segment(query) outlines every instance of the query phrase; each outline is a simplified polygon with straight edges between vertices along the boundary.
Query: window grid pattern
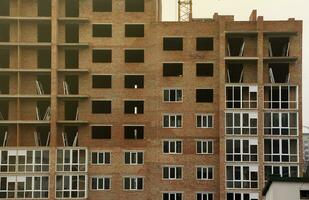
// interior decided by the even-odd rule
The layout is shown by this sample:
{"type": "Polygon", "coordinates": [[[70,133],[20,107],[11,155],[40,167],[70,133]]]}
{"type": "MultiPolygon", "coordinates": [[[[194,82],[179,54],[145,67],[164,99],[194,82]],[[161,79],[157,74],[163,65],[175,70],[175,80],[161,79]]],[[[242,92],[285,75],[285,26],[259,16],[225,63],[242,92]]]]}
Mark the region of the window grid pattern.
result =
{"type": "Polygon", "coordinates": [[[297,165],[266,165],[264,166],[265,178],[265,182],[269,176],[272,175],[280,175],[282,177],[297,177],[299,176],[299,172],[298,167],[297,165]]]}
{"type": "Polygon", "coordinates": [[[285,135],[283,136],[289,135],[294,136],[298,135],[298,113],[294,112],[267,112],[265,113],[264,114],[264,134],[267,135],[285,135]]]}
{"type": "Polygon", "coordinates": [[[103,151],[99,151],[101,152],[92,152],[91,155],[91,164],[96,165],[106,165],[111,164],[111,152],[103,151]]]}
{"type": "Polygon", "coordinates": [[[258,188],[258,166],[226,166],[226,187],[229,188],[258,188]]]}
{"type": "Polygon", "coordinates": [[[25,172],[29,173],[30,172],[48,172],[49,170],[49,150],[23,150],[20,149],[16,150],[0,150],[0,172],[25,172]]]}
{"type": "Polygon", "coordinates": [[[298,162],[298,140],[296,139],[264,139],[264,161],[267,162],[298,162]]]}
{"type": "Polygon", "coordinates": [[[164,114],[163,117],[163,128],[182,128],[182,115],[180,114],[164,114]]]}
{"type": "Polygon", "coordinates": [[[57,158],[56,171],[59,172],[87,172],[87,153],[86,149],[57,149],[57,158]]]}
{"type": "Polygon", "coordinates": [[[163,94],[164,98],[164,102],[182,102],[183,94],[183,90],[181,89],[164,89],[163,94]]]}
{"type": "Polygon", "coordinates": [[[227,200],[258,200],[259,194],[257,193],[244,193],[232,192],[228,192],[227,195],[227,200]]]}
{"type": "Polygon", "coordinates": [[[182,166],[163,166],[162,171],[163,169],[163,179],[168,180],[178,180],[182,179],[182,166]]]}
{"type": "Polygon", "coordinates": [[[213,114],[197,114],[196,117],[196,127],[199,128],[213,128],[213,114]]]}
{"type": "Polygon", "coordinates": [[[109,177],[92,177],[91,180],[91,185],[92,183],[91,188],[93,190],[110,190],[111,188],[111,178],[109,177]]]}
{"type": "Polygon", "coordinates": [[[214,178],[214,167],[210,166],[200,166],[196,167],[196,176],[197,180],[213,180],[214,178]]]}
{"type": "Polygon", "coordinates": [[[298,87],[296,86],[283,85],[279,85],[277,86],[265,86],[264,89],[264,108],[267,109],[298,109],[298,87]]]}
{"type": "Polygon", "coordinates": [[[227,112],[225,115],[225,133],[229,135],[257,135],[257,116],[258,116],[257,112],[227,112]]]}
{"type": "Polygon", "coordinates": [[[162,195],[162,199],[165,200],[182,200],[183,194],[180,192],[164,192],[162,195]]]}
{"type": "Polygon", "coordinates": [[[41,199],[47,199],[49,196],[49,177],[47,176],[1,176],[0,179],[0,198],[7,199],[41,199]]]}
{"type": "Polygon", "coordinates": [[[182,141],[180,140],[164,140],[163,143],[163,153],[166,154],[181,154],[182,152],[182,141]]]}
{"type": "Polygon", "coordinates": [[[197,192],[196,195],[196,200],[214,200],[214,194],[209,192],[197,192]]]}
{"type": "Polygon", "coordinates": [[[56,198],[86,198],[87,196],[87,176],[85,175],[57,175],[56,178],[56,198]]]}
{"type": "Polygon", "coordinates": [[[129,152],[124,152],[125,159],[123,160],[125,160],[125,164],[130,165],[142,165],[144,162],[144,152],[142,151],[131,151],[129,152]]]}
{"type": "Polygon", "coordinates": [[[226,139],[226,161],[235,162],[235,161],[239,162],[240,161],[242,162],[257,161],[258,158],[257,153],[258,140],[256,139],[226,139]]]}
{"type": "Polygon", "coordinates": [[[124,190],[143,190],[143,186],[144,178],[142,177],[125,177],[123,178],[124,184],[124,190]]]}
{"type": "Polygon", "coordinates": [[[231,109],[256,109],[258,104],[257,99],[257,86],[247,86],[241,85],[243,86],[233,85],[228,85],[230,86],[226,86],[226,108],[231,109]]]}
{"type": "Polygon", "coordinates": [[[213,145],[214,141],[212,140],[200,140],[196,141],[196,153],[199,154],[213,154],[214,150],[213,151],[214,147],[214,143],[213,145]]]}

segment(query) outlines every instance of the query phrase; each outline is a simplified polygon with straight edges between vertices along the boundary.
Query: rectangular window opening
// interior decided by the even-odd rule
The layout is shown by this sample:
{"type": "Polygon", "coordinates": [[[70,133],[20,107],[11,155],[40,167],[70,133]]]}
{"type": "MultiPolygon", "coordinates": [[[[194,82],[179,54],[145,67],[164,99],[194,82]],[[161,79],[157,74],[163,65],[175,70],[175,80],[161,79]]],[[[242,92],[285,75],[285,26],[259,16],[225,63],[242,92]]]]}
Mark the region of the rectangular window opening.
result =
{"type": "Polygon", "coordinates": [[[227,45],[228,56],[243,56],[244,54],[245,43],[244,38],[234,37],[232,37],[227,39],[228,44],[227,45]]]}
{"type": "Polygon", "coordinates": [[[50,69],[51,67],[51,49],[49,48],[44,49],[46,48],[42,49],[38,49],[37,52],[37,68],[46,69],[50,69]]]}
{"type": "Polygon", "coordinates": [[[93,75],[92,78],[92,88],[112,88],[112,76],[110,75],[93,75]]]}
{"type": "Polygon", "coordinates": [[[79,17],[79,0],[65,0],[65,17],[79,17]]]}
{"type": "Polygon", "coordinates": [[[199,103],[212,103],[213,101],[213,89],[196,89],[196,102],[199,103]]]}
{"type": "Polygon", "coordinates": [[[112,24],[93,24],[92,27],[92,31],[93,37],[112,37],[112,24]]]}
{"type": "Polygon", "coordinates": [[[111,63],[112,61],[112,50],[108,49],[94,49],[92,55],[92,59],[93,63],[111,63]]]}
{"type": "Polygon", "coordinates": [[[10,23],[2,22],[0,22],[0,42],[10,42],[10,23]]]}
{"type": "Polygon", "coordinates": [[[63,141],[64,146],[71,146],[75,147],[78,146],[78,127],[74,126],[65,126],[64,128],[64,132],[62,133],[63,141]]]}
{"type": "Polygon", "coordinates": [[[36,120],[38,120],[49,121],[51,117],[51,112],[50,101],[37,101],[36,110],[36,120]]]}
{"type": "Polygon", "coordinates": [[[93,0],[93,12],[112,12],[112,0],[93,0]]]}
{"type": "Polygon", "coordinates": [[[125,0],[125,11],[128,12],[144,12],[144,0],[125,0]]]}
{"type": "Polygon", "coordinates": [[[111,139],[111,126],[93,126],[91,127],[92,135],[92,139],[111,139]]]}
{"type": "Polygon", "coordinates": [[[271,63],[267,66],[269,66],[269,78],[271,83],[289,83],[290,81],[289,64],[290,63],[271,63]]]}
{"type": "Polygon", "coordinates": [[[125,75],[125,88],[133,88],[137,89],[138,88],[144,88],[144,75],[125,75]]]}
{"type": "Polygon", "coordinates": [[[1,0],[0,3],[0,16],[10,16],[10,0],[1,0]]]}
{"type": "Polygon", "coordinates": [[[38,0],[38,8],[37,13],[38,11],[38,16],[45,17],[50,17],[51,15],[51,0],[38,0]]]}
{"type": "Polygon", "coordinates": [[[127,139],[144,139],[144,126],[125,126],[124,129],[124,138],[127,139]]]}
{"type": "Polygon", "coordinates": [[[9,101],[7,100],[1,100],[0,103],[0,120],[8,120],[9,114],[9,101]]]}
{"type": "Polygon", "coordinates": [[[129,100],[131,101],[125,101],[124,104],[124,113],[127,114],[143,114],[144,112],[144,101],[135,101],[129,100]]]}
{"type": "Polygon", "coordinates": [[[63,82],[63,86],[64,94],[67,95],[74,95],[79,94],[79,76],[77,75],[66,75],[63,82]]]}
{"type": "Polygon", "coordinates": [[[213,63],[197,63],[196,66],[196,76],[201,77],[212,77],[213,75],[213,63]]]}
{"type": "Polygon", "coordinates": [[[3,50],[1,47],[0,52],[0,68],[9,68],[10,66],[10,49],[3,48],[3,50]]]}
{"type": "Polygon", "coordinates": [[[163,76],[166,77],[172,76],[181,77],[183,74],[183,63],[163,63],[163,76]]]}
{"type": "Polygon", "coordinates": [[[64,114],[65,120],[78,120],[79,111],[78,110],[78,103],[79,105],[78,101],[65,101],[64,106],[65,113],[64,114]]]}
{"type": "Polygon", "coordinates": [[[10,86],[10,76],[8,75],[0,75],[0,95],[3,94],[9,94],[10,86]]]}
{"type": "Polygon", "coordinates": [[[163,38],[163,50],[166,51],[182,51],[183,49],[183,38],[179,37],[167,37],[163,38]]]}
{"type": "Polygon", "coordinates": [[[51,94],[51,79],[50,75],[38,75],[36,81],[35,80],[36,93],[39,95],[46,95],[51,94]]]}
{"type": "Polygon", "coordinates": [[[201,38],[196,38],[196,50],[199,51],[210,51],[214,50],[213,38],[211,37],[199,37],[201,38]]]}
{"type": "Polygon", "coordinates": [[[79,50],[77,49],[65,49],[65,68],[68,69],[78,69],[79,67],[79,50]]]}
{"type": "Polygon", "coordinates": [[[274,38],[269,38],[268,44],[268,48],[269,56],[272,57],[284,57],[289,56],[290,44],[290,38],[288,37],[272,37],[274,38]]]}
{"type": "Polygon", "coordinates": [[[243,78],[244,68],[243,64],[239,63],[229,63],[226,68],[227,72],[226,71],[227,77],[227,82],[230,83],[243,83],[243,78]]]}
{"type": "Polygon", "coordinates": [[[51,42],[51,24],[49,23],[40,23],[38,24],[37,25],[37,41],[40,42],[51,42]]]}
{"type": "Polygon", "coordinates": [[[95,100],[93,101],[92,102],[92,113],[95,114],[109,114],[111,113],[112,105],[111,101],[109,100],[95,100]]]}
{"type": "Polygon", "coordinates": [[[65,24],[65,42],[68,43],[79,43],[79,24],[65,24]]]}
{"type": "Polygon", "coordinates": [[[125,37],[144,37],[144,24],[125,24],[125,37]]]}
{"type": "Polygon", "coordinates": [[[36,129],[34,133],[35,142],[36,146],[49,146],[50,138],[50,127],[48,126],[40,126],[36,127],[36,129]]]}
{"type": "Polygon", "coordinates": [[[132,50],[134,49],[127,50],[129,49],[125,50],[125,63],[144,63],[144,50],[142,49],[136,49],[132,50]]]}

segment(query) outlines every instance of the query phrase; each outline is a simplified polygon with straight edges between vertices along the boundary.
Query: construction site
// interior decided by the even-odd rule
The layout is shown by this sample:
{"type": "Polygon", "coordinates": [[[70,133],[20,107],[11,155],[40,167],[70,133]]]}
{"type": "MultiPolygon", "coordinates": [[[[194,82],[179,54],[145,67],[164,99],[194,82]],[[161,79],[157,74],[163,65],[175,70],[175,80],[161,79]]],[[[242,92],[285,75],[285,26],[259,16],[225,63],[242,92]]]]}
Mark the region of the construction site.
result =
{"type": "Polygon", "coordinates": [[[279,21],[267,21],[253,10],[247,21],[235,21],[234,16],[215,13],[212,18],[192,18],[192,0],[178,0],[178,20],[171,22],[162,21],[162,0],[0,0],[0,199],[40,199],[175,200],[262,200],[262,191],[269,176],[274,174],[286,177],[299,177],[303,174],[302,125],[302,21],[291,18],[279,21]]]}

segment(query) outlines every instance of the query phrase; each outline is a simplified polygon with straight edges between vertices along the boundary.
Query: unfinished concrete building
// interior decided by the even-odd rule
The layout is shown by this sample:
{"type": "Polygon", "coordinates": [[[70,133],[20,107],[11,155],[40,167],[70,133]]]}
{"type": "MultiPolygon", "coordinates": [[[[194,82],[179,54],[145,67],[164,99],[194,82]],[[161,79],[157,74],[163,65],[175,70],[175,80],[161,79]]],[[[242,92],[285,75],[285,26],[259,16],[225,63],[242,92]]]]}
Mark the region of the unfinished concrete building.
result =
{"type": "Polygon", "coordinates": [[[161,20],[161,0],[0,0],[0,145],[0,199],[61,199],[194,200],[262,200],[261,192],[269,175],[276,174],[283,176],[301,176],[302,168],[302,73],[302,22],[291,18],[284,21],[265,21],[253,11],[248,21],[235,21],[233,16],[214,15],[212,19],[193,19],[191,1],[180,1],[178,22],[165,22],[161,20]]]}

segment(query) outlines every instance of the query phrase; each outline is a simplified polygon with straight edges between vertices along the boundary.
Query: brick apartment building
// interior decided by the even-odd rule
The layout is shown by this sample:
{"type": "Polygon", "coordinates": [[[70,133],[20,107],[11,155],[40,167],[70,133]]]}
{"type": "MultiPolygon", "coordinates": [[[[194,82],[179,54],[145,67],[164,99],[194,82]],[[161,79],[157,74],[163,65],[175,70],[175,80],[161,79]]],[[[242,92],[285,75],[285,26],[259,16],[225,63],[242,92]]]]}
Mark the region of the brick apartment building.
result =
{"type": "Polygon", "coordinates": [[[214,15],[212,19],[192,19],[192,14],[188,21],[172,22],[161,22],[161,0],[0,0],[0,146],[0,199],[39,199],[180,200],[262,200],[261,192],[269,174],[280,174],[284,176],[301,176],[303,165],[302,156],[302,22],[291,18],[285,21],[265,21],[253,11],[248,21],[235,21],[233,16],[214,15]]]}

